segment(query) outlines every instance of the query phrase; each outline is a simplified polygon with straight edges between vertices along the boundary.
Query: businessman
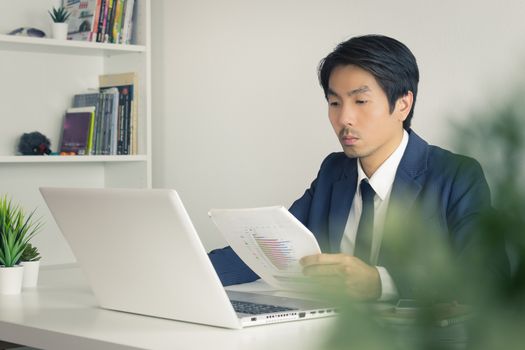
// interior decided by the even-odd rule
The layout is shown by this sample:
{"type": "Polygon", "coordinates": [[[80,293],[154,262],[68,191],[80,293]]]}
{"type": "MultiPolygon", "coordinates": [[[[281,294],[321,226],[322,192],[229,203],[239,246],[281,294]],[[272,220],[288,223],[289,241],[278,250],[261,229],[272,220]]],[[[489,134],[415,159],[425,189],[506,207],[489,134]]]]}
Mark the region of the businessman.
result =
{"type": "MultiPolygon", "coordinates": [[[[289,211],[313,232],[324,253],[317,255],[303,257],[301,261],[306,275],[328,280],[332,278],[342,282],[348,295],[356,300],[386,300],[417,295],[419,286],[410,272],[425,263],[404,258],[409,249],[433,251],[436,238],[443,240],[455,264],[464,264],[472,261],[481,243],[476,231],[480,215],[491,208],[490,191],[479,163],[473,159],[455,154],[427,143],[410,128],[417,96],[419,73],[415,57],[405,45],[394,39],[377,34],[352,38],[338,45],[320,64],[318,74],[328,105],[329,119],[344,152],[330,154],[322,163],[318,175],[304,195],[293,203],[289,211]],[[395,235],[403,235],[391,229],[393,222],[423,220],[429,229],[410,236],[401,246],[395,235]],[[403,209],[395,211],[394,206],[403,209]]],[[[258,278],[235,254],[230,247],[211,251],[209,256],[224,285],[253,281],[258,278]]],[[[492,276],[505,276],[509,267],[502,245],[495,245],[491,258],[475,260],[492,276]]]]}

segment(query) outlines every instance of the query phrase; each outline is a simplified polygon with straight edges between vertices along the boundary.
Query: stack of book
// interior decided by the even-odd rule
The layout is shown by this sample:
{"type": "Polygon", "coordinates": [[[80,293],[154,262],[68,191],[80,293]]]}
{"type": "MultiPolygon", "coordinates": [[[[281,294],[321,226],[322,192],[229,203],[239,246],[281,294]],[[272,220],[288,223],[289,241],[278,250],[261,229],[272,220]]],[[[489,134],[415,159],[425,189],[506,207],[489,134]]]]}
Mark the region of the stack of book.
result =
{"type": "Polygon", "coordinates": [[[64,0],[64,7],[70,12],[70,16],[68,20],[68,39],[109,43],[130,44],[132,41],[132,31],[135,0],[64,0]]]}
{"type": "Polygon", "coordinates": [[[64,119],[60,152],[66,155],[128,155],[137,154],[137,143],[138,139],[137,128],[138,119],[137,110],[137,79],[135,73],[103,75],[99,77],[99,90],[91,92],[74,95],[73,99],[72,108],[67,110],[64,119]]]}

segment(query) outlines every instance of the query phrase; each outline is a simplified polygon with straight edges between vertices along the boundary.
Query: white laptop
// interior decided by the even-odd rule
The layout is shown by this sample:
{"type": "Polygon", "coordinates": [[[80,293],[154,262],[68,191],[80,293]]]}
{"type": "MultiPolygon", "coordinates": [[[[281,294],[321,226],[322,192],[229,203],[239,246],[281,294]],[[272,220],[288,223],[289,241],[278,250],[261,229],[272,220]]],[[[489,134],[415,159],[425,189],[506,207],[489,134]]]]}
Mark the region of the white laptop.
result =
{"type": "Polygon", "coordinates": [[[335,313],[334,308],[317,301],[251,293],[225,291],[212,265],[193,225],[176,191],[165,189],[102,189],[68,188],[39,188],[57,224],[70,246],[87,278],[99,304],[103,308],[182,321],[233,328],[329,316],[335,313]]]}

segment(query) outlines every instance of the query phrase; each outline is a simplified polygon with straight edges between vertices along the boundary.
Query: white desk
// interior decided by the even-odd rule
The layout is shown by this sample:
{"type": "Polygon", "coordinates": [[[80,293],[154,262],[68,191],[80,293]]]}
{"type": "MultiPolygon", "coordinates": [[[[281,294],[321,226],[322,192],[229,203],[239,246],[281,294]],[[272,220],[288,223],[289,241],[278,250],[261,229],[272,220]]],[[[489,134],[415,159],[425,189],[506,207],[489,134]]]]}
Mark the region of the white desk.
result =
{"type": "Polygon", "coordinates": [[[79,268],[74,266],[42,267],[38,288],[24,290],[19,296],[0,296],[0,339],[6,341],[44,349],[90,349],[223,349],[278,350],[309,349],[321,349],[336,318],[308,320],[249,328],[241,330],[232,330],[142,316],[98,308],[94,296],[90,290],[79,268]]]}

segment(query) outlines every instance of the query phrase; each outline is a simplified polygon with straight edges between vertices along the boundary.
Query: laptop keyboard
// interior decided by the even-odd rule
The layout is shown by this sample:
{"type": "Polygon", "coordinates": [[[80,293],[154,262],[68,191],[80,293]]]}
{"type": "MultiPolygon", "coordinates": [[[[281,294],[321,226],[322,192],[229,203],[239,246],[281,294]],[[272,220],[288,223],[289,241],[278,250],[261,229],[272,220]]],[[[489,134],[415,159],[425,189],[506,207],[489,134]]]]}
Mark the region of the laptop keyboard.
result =
{"type": "Polygon", "coordinates": [[[230,300],[236,312],[254,315],[262,314],[279,312],[284,311],[297,310],[295,309],[286,307],[271,305],[240,301],[230,300]]]}

